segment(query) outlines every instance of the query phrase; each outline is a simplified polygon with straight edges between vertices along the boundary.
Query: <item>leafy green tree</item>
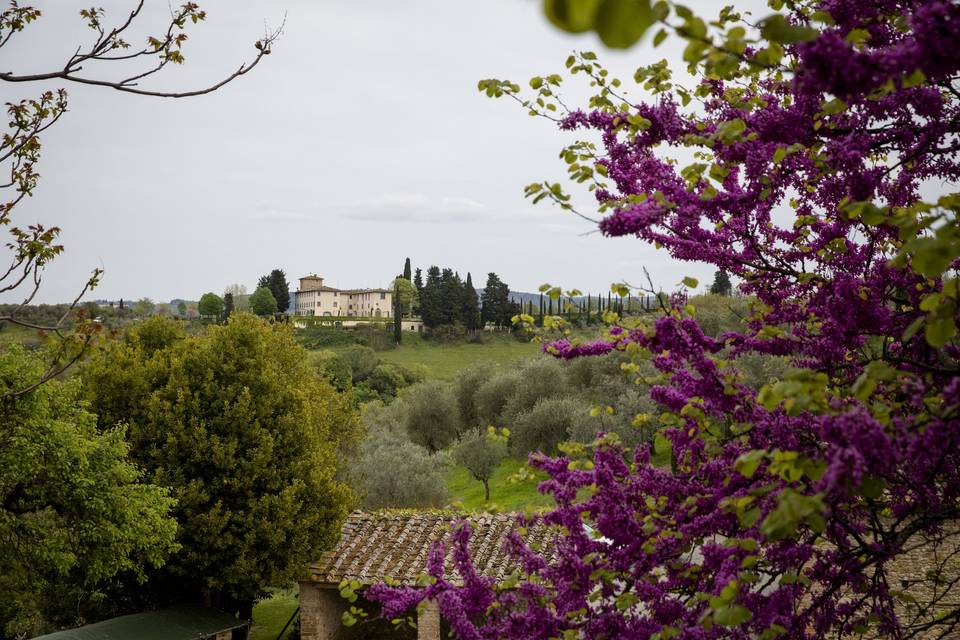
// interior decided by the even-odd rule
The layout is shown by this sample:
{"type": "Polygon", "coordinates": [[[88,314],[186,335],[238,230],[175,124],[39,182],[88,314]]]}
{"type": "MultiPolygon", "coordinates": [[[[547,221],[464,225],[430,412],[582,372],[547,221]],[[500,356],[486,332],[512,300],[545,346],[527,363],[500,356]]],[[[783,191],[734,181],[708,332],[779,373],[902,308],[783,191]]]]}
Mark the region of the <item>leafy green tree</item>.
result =
{"type": "Polygon", "coordinates": [[[494,376],[495,369],[490,362],[481,362],[472,366],[462,369],[458,374],[454,382],[454,391],[458,407],[458,412],[461,423],[461,431],[474,430],[479,433],[486,424],[482,426],[476,398],[479,388],[494,376]]]}
{"type": "Polygon", "coordinates": [[[178,315],[181,317],[185,317],[187,312],[187,306],[184,301],[180,301],[177,306],[178,315]]]}
{"type": "Polygon", "coordinates": [[[404,428],[410,440],[434,453],[449,446],[456,438],[458,433],[458,420],[456,400],[449,384],[434,380],[429,380],[408,389],[403,395],[406,412],[404,419],[404,428]]]}
{"type": "Polygon", "coordinates": [[[405,507],[412,508],[440,507],[448,503],[448,497],[444,476],[448,466],[440,455],[432,455],[424,448],[409,441],[403,428],[406,407],[403,402],[393,402],[388,405],[373,401],[365,406],[362,419],[369,435],[361,447],[357,462],[351,470],[351,477],[364,495],[362,504],[368,509],[405,507]]]}
{"type": "Polygon", "coordinates": [[[222,315],[224,319],[228,318],[234,312],[235,308],[235,304],[233,294],[229,292],[226,292],[223,299],[224,305],[222,315]]]}
{"type": "Polygon", "coordinates": [[[721,269],[715,272],[715,277],[710,289],[710,293],[725,296],[730,296],[732,289],[732,285],[729,276],[725,270],[721,269]]]}
{"type": "Polygon", "coordinates": [[[284,271],[279,269],[274,269],[268,274],[260,278],[258,282],[258,289],[265,287],[269,289],[273,296],[276,302],[276,311],[285,312],[289,306],[289,286],[284,271]]]}
{"type": "Polygon", "coordinates": [[[500,280],[496,273],[488,273],[488,279],[482,297],[481,317],[483,324],[492,323],[498,327],[510,326],[513,308],[509,296],[509,286],[500,280]]]}
{"type": "Polygon", "coordinates": [[[201,317],[212,319],[218,319],[223,312],[225,305],[225,301],[214,293],[209,292],[202,295],[198,304],[198,311],[201,317]]]}
{"type": "Polygon", "coordinates": [[[418,293],[418,295],[422,293],[424,286],[421,269],[417,268],[413,279],[413,283],[418,293]]]}
{"type": "Polygon", "coordinates": [[[409,316],[412,312],[413,307],[416,303],[418,299],[418,294],[416,289],[409,279],[398,277],[393,282],[391,286],[393,290],[394,304],[398,306],[401,311],[401,316],[409,316]]]}
{"type": "Polygon", "coordinates": [[[453,451],[454,459],[468,470],[475,479],[483,483],[485,492],[485,501],[490,502],[490,481],[494,473],[500,464],[507,456],[507,437],[499,433],[491,427],[488,433],[482,434],[473,433],[460,441],[453,451]]]}
{"type": "MultiPolygon", "coordinates": [[[[108,583],[123,574],[142,579],[146,568],[159,566],[175,548],[176,522],[168,515],[173,503],[166,489],[141,482],[141,474],[129,459],[122,425],[112,424],[98,430],[96,417],[81,399],[78,378],[62,381],[52,380],[12,402],[0,403],[0,593],[0,637],[30,637],[73,622],[79,617],[96,617],[98,598],[108,583]]],[[[0,350],[0,395],[38,380],[46,365],[40,357],[14,344],[0,350]]]]}
{"type": "Polygon", "coordinates": [[[460,320],[464,327],[469,332],[475,332],[480,326],[480,308],[477,293],[473,285],[471,274],[468,272],[466,280],[463,285],[461,294],[460,311],[460,320]]]}
{"type": "Polygon", "coordinates": [[[266,287],[259,287],[250,297],[249,302],[251,309],[256,316],[270,316],[277,312],[278,308],[276,299],[270,289],[266,287]]]}
{"type": "Polygon", "coordinates": [[[463,295],[463,284],[458,274],[451,269],[444,268],[441,275],[440,292],[440,316],[442,325],[452,325],[458,323],[460,320],[463,295]]]}
{"type": "Polygon", "coordinates": [[[173,511],[180,528],[176,540],[182,547],[163,569],[153,572],[145,591],[156,603],[171,599],[206,602],[249,619],[254,599],[264,596],[270,586],[285,586],[338,537],[340,524],[355,502],[351,491],[338,480],[339,452],[352,448],[359,438],[360,425],[346,395],[337,393],[311,366],[288,326],[266,323],[248,314],[234,314],[225,325],[212,326],[201,336],[184,336],[174,322],[155,318],[134,329],[125,341],[113,344],[95,357],[82,373],[86,393],[103,429],[127,423],[131,455],[150,481],[169,488],[177,503],[173,511]],[[167,338],[145,344],[144,338],[153,335],[167,338]]]}
{"type": "Polygon", "coordinates": [[[433,328],[443,324],[443,303],[441,285],[441,273],[439,267],[435,266],[431,266],[427,272],[427,279],[422,289],[420,297],[420,312],[422,320],[425,326],[429,328],[433,328]]]}

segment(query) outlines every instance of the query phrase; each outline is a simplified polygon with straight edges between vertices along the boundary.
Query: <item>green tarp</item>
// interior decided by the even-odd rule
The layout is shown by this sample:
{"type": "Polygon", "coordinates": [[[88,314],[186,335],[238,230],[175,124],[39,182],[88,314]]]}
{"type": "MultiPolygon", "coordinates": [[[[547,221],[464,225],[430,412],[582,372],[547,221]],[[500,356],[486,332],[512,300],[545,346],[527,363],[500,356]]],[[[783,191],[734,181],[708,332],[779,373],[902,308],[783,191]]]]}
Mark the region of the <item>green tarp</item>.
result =
{"type": "Polygon", "coordinates": [[[198,640],[225,631],[245,626],[246,622],[216,609],[195,605],[179,605],[166,609],[122,616],[77,628],[37,637],[35,640],[198,640]]]}

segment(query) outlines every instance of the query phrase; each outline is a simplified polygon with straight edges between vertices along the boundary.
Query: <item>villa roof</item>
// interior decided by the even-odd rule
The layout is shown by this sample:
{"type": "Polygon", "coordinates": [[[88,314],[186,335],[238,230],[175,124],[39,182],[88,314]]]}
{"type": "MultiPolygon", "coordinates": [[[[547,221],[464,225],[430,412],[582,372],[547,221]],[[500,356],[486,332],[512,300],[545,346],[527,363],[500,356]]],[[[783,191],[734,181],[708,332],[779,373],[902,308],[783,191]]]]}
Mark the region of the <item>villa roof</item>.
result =
{"type": "MultiPolygon", "coordinates": [[[[309,577],[314,582],[335,585],[344,580],[355,580],[364,585],[379,583],[388,577],[404,584],[413,584],[426,567],[428,555],[434,543],[448,535],[452,523],[466,516],[471,528],[470,552],[475,566],[482,574],[501,580],[516,568],[518,562],[505,551],[507,535],[518,526],[515,514],[472,514],[467,516],[450,512],[386,511],[370,512],[355,511],[342,525],[340,541],[309,568],[309,577]]],[[[554,533],[544,524],[526,528],[524,535],[527,544],[541,549],[552,545],[554,533]]],[[[452,550],[448,548],[445,564],[449,581],[456,583],[459,579],[452,562],[452,550]]]]}

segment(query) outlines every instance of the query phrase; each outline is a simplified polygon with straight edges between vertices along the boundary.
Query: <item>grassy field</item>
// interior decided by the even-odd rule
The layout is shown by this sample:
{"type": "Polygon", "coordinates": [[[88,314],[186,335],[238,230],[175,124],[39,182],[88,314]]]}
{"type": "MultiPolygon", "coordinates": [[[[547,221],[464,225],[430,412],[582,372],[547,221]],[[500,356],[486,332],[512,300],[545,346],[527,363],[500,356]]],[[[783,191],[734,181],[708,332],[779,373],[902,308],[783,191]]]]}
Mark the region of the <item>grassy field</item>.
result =
{"type": "MultiPolygon", "coordinates": [[[[539,493],[536,488],[539,481],[546,478],[546,474],[531,471],[535,477],[521,482],[511,481],[512,477],[525,466],[525,461],[509,458],[501,463],[490,483],[491,489],[491,501],[486,503],[483,483],[474,479],[466,468],[458,466],[450,470],[445,478],[451,501],[467,511],[522,511],[528,508],[540,510],[552,507],[554,503],[552,497],[539,493]]],[[[656,446],[657,452],[652,459],[654,466],[665,468],[670,466],[670,442],[658,436],[656,446]]]]}
{"type": "Polygon", "coordinates": [[[491,362],[499,366],[507,365],[526,357],[532,357],[539,354],[539,344],[530,342],[524,343],[507,336],[490,337],[486,342],[478,344],[467,342],[447,345],[434,343],[423,339],[417,334],[405,334],[401,345],[397,348],[376,352],[382,360],[402,365],[420,364],[428,368],[432,377],[447,380],[453,379],[460,370],[472,364],[483,361],[491,362]]]}
{"type": "Polygon", "coordinates": [[[537,483],[546,476],[538,471],[533,479],[513,483],[509,478],[525,467],[525,461],[513,459],[505,459],[495,473],[490,483],[491,489],[491,501],[486,503],[483,483],[474,479],[466,469],[459,466],[450,470],[446,479],[451,501],[460,505],[467,511],[497,510],[502,511],[522,511],[526,508],[544,509],[554,505],[551,497],[539,493],[536,489],[537,483]]]}
{"type": "MultiPolygon", "coordinates": [[[[298,603],[296,587],[292,587],[287,590],[276,590],[270,598],[258,602],[253,608],[253,624],[250,635],[250,640],[275,640],[297,607],[298,603]]],[[[293,622],[282,637],[287,638],[290,634],[293,622]]]]}

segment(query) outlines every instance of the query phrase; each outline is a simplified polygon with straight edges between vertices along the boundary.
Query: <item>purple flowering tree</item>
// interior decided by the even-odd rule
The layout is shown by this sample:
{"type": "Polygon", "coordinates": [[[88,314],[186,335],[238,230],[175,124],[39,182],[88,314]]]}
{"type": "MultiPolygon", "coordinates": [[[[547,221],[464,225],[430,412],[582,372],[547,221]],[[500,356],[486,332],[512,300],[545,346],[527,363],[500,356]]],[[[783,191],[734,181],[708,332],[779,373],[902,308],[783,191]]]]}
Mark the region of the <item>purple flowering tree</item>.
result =
{"type": "MultiPolygon", "coordinates": [[[[676,82],[666,61],[638,68],[633,80],[645,91],[632,94],[588,52],[575,53],[566,62],[568,73],[586,76],[597,91],[582,110],[566,106],[559,94],[562,75],[534,77],[528,95],[510,81],[484,80],[479,87],[489,95],[513,97],[532,113],[589,136],[563,150],[570,178],[595,194],[606,236],[631,236],[667,249],[676,260],[705,261],[738,277],[740,291],[756,300],[745,331],[710,338],[699,328],[694,309],[678,294],[652,324],[607,313],[607,333],[594,341],[555,340],[544,347],[559,358],[573,358],[621,350],[657,369],[651,397],[666,409],[660,427],[672,444],[675,469],[654,468],[647,445],[627,453],[610,437],[600,436],[587,457],[530,458],[550,478],[541,485],[558,503],[543,519],[563,532],[550,558],[513,540],[521,572],[500,584],[471,572],[468,527],[460,526],[450,539],[464,585],[450,583],[438,549],[429,566],[433,584],[420,588],[374,587],[370,594],[390,618],[431,597],[460,638],[689,638],[956,637],[960,632],[960,526],[960,348],[957,341],[960,193],[950,193],[960,174],[960,5],[946,0],[879,0],[769,1],[775,13],[757,20],[726,7],[709,23],[674,3],[546,1],[547,16],[568,31],[597,30],[608,46],[628,46],[652,28],[654,46],[671,36],[685,39],[684,63],[698,82],[692,87],[676,82]],[[752,352],[790,357],[796,370],[756,392],[741,382],[736,359],[752,352]]],[[[530,184],[527,195],[572,209],[571,198],[559,184],[530,184]]]]}

